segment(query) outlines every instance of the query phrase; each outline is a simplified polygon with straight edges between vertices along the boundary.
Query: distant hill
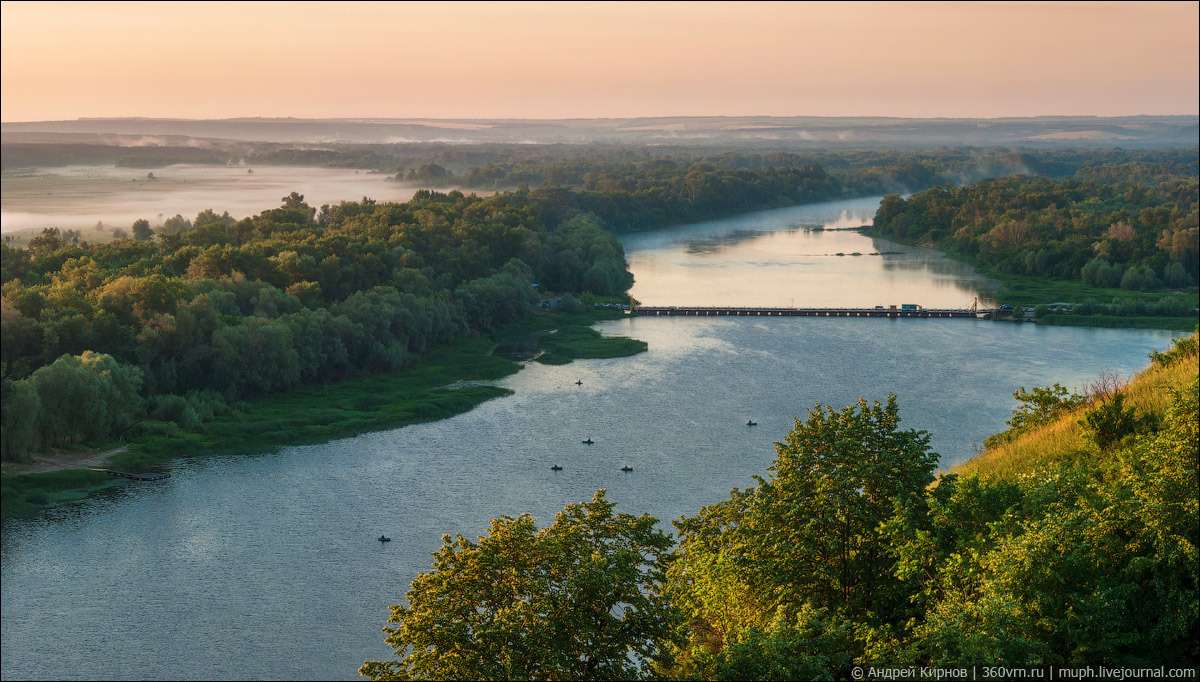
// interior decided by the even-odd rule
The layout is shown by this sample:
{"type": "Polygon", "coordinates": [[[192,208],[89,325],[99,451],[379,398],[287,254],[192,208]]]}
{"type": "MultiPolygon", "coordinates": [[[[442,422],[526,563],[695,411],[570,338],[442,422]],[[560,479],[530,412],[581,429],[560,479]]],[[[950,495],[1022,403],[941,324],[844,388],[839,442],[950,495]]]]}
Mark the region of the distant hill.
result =
{"type": "Polygon", "coordinates": [[[1160,147],[1196,145],[1199,116],[1079,117],[1046,117],[980,119],[857,117],[673,117],[610,119],[330,119],[244,118],[209,120],[135,118],[110,118],[31,122],[7,122],[0,124],[4,142],[67,142],[101,144],[143,144],[176,145],[191,138],[294,143],[386,143],[437,142],[454,143],[681,144],[816,148],[908,148],[938,146],[1092,146],[1160,147]]]}

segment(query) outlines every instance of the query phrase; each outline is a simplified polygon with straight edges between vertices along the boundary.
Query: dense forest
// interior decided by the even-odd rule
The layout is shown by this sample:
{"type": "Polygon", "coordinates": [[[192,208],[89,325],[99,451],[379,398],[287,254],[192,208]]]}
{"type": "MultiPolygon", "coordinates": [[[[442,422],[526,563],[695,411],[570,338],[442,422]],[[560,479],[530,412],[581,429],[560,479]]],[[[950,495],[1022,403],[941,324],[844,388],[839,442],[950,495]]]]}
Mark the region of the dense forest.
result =
{"type": "Polygon", "coordinates": [[[365,663],[360,672],[374,679],[882,679],[865,671],[874,667],[1177,666],[1194,669],[1200,653],[1200,519],[1198,515],[1197,336],[1153,356],[1150,368],[1128,385],[1098,381],[1083,395],[1069,395],[1059,386],[1016,392],[1021,404],[999,442],[1021,444],[1028,454],[1002,453],[1003,469],[976,466],[938,477],[927,433],[902,428],[897,398],[838,409],[818,405],[776,446],[777,458],[756,484],[675,523],[679,543],[655,528],[654,518],[618,513],[601,490],[591,502],[570,505],[542,529],[529,516],[497,518],[479,540],[445,536],[431,570],[414,580],[403,605],[394,606],[387,639],[398,658],[365,663]]]}
{"type": "Polygon", "coordinates": [[[539,302],[538,290],[618,295],[632,284],[620,245],[593,215],[552,210],[553,221],[542,220],[548,202],[529,192],[486,198],[422,192],[405,204],[347,203],[315,209],[294,193],[280,207],[238,222],[209,210],[154,237],[146,225],[134,225],[134,237],[98,244],[66,241],[57,230],[48,229],[25,249],[1,245],[3,270],[3,457],[14,460],[40,448],[105,439],[165,421],[191,426],[241,398],[410,366],[418,354],[465,334],[485,332],[521,319],[539,302]]]}
{"type": "Polygon", "coordinates": [[[939,187],[920,192],[906,199],[894,194],[883,199],[874,223],[875,232],[898,241],[929,245],[958,253],[1004,273],[1080,281],[1095,287],[1132,290],[1183,289],[1196,286],[1200,251],[1200,183],[1194,150],[1189,160],[1085,164],[1066,178],[1016,176],[988,179],[960,187],[939,187]]]}

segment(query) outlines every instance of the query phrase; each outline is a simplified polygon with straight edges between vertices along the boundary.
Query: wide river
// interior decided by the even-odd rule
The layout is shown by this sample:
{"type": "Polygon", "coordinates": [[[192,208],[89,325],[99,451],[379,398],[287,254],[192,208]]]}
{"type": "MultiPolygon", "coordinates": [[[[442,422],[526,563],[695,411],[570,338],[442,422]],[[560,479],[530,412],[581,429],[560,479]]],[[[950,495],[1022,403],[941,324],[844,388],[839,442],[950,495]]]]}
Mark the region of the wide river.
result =
{"type": "MultiPolygon", "coordinates": [[[[650,351],[634,357],[550,366],[532,364],[500,383],[516,392],[452,419],[265,455],[198,458],[175,463],[167,482],[123,485],[35,520],[5,523],[2,544],[2,671],[4,679],[354,679],[363,659],[389,657],[380,629],[445,533],[479,534],[493,517],[528,512],[546,522],[567,503],[586,499],[603,487],[622,512],[648,513],[666,522],[726,497],[770,465],[776,442],[817,402],[837,406],[897,393],[905,425],[930,431],[945,468],[970,456],[976,443],[1004,427],[1017,386],[1079,385],[1106,369],[1127,375],[1145,365],[1147,352],[1168,346],[1168,332],[1044,327],[963,319],[645,318],[607,322],[600,329],[646,340],[650,351]]],[[[863,200],[784,209],[624,238],[640,301],[659,304],[864,305],[899,303],[958,307],[989,298],[989,282],[932,253],[840,231],[870,217],[877,201],[863,200]]]]}

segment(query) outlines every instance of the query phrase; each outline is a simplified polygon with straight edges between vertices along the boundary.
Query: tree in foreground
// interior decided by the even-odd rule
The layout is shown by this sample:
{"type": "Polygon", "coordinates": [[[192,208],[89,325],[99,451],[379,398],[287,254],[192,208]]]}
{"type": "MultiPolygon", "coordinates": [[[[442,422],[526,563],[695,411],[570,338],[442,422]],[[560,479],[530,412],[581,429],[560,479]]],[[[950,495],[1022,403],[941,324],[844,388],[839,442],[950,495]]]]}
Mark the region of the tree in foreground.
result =
{"type": "Polygon", "coordinates": [[[930,451],[927,433],[902,428],[894,394],[884,403],[863,401],[838,411],[820,404],[779,443],[769,479],[756,477],[759,487],[733,492],[730,498],[675,523],[680,533],[680,554],[669,570],[669,588],[689,621],[685,631],[690,644],[675,653],[674,667],[665,672],[672,677],[716,679],[823,679],[847,676],[852,658],[883,660],[875,652],[892,646],[894,623],[900,620],[912,596],[894,581],[895,561],[883,523],[898,510],[919,504],[932,478],[938,455],[930,451]]]}
{"type": "Polygon", "coordinates": [[[590,502],[568,505],[549,527],[539,530],[530,515],[494,519],[487,535],[474,542],[462,536],[443,536],[443,545],[434,555],[434,571],[417,576],[406,596],[407,605],[393,605],[387,641],[395,650],[399,660],[365,662],[358,672],[374,680],[443,679],[636,679],[649,674],[649,664],[658,660],[676,625],[673,608],[659,590],[672,540],[655,528],[657,520],[647,515],[615,514],[602,489],[590,502]]]}

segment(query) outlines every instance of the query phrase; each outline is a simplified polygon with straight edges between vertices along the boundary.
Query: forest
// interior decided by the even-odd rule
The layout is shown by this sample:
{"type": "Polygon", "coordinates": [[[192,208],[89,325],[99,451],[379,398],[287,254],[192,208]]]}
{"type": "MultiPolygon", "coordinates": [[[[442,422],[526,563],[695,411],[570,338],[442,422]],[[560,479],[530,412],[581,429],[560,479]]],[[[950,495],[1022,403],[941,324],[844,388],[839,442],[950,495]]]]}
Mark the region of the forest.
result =
{"type": "Polygon", "coordinates": [[[2,275],[3,458],[17,460],[42,449],[110,439],[172,424],[192,427],[244,398],[408,367],[423,353],[461,336],[490,332],[523,318],[546,292],[619,296],[633,283],[615,234],[713,218],[759,209],[948,183],[909,197],[887,196],[878,213],[875,229],[889,237],[959,251],[997,269],[1140,290],[1195,286],[1197,274],[1197,162],[1194,151],[1040,151],[845,152],[812,158],[800,152],[714,154],[688,163],[688,157],[616,148],[582,154],[569,163],[554,160],[555,150],[453,149],[435,146],[423,150],[476,164],[460,176],[422,166],[424,174],[479,185],[522,181],[517,189],[488,197],[421,190],[407,203],[348,202],[312,208],[295,192],[278,207],[239,221],[209,209],[192,218],[170,217],[156,231],[143,219],[105,243],[84,243],[75,232],[47,229],[23,248],[0,244],[2,275]],[[954,187],[948,178],[1017,172],[1046,175],[1012,175],[954,187]]]}
{"type": "Polygon", "coordinates": [[[1056,386],[1017,391],[1019,406],[998,442],[1024,450],[990,451],[951,474],[935,475],[938,458],[925,432],[902,428],[898,397],[839,408],[816,405],[776,447],[776,458],[755,484],[674,523],[676,539],[657,529],[653,517],[617,513],[602,490],[589,502],[568,505],[552,522],[540,526],[529,516],[497,518],[479,539],[444,535],[431,571],[420,574],[384,629],[396,659],[366,662],[359,671],[372,679],[564,679],[815,680],[862,679],[869,666],[942,668],[1054,666],[1180,667],[1194,671],[1200,652],[1197,336],[1193,335],[1152,356],[1151,366],[1129,383],[1097,381],[1079,396],[1056,386]]]}
{"type": "Polygon", "coordinates": [[[937,247],[1002,273],[1081,282],[1093,287],[1143,291],[1165,289],[1180,290],[1196,286],[1200,251],[1200,185],[1195,157],[1189,161],[1161,162],[1086,163],[1068,177],[1012,176],[984,180],[959,187],[936,187],[905,198],[891,194],[884,199],[874,221],[874,232],[894,240],[937,247]]]}
{"type": "Polygon", "coordinates": [[[23,249],[3,245],[3,457],[17,460],[39,449],[104,440],[173,423],[191,427],[243,398],[412,366],[420,355],[458,337],[490,331],[524,318],[540,301],[539,291],[619,295],[631,285],[620,244],[591,214],[556,212],[548,223],[544,202],[527,192],[489,198],[422,192],[405,204],[378,204],[368,199],[315,209],[294,193],[279,207],[238,222],[210,210],[154,236],[146,225],[134,225],[134,237],[95,244],[69,241],[50,228],[23,249]]]}

